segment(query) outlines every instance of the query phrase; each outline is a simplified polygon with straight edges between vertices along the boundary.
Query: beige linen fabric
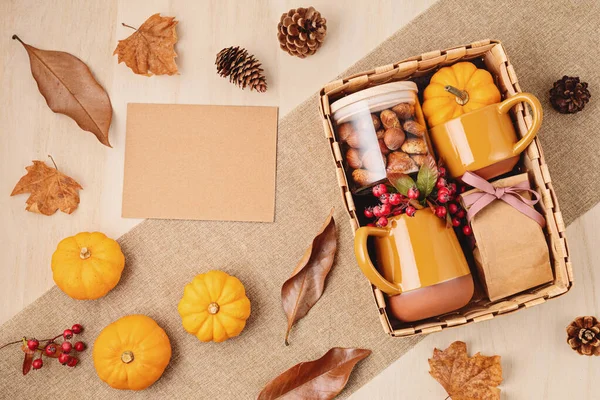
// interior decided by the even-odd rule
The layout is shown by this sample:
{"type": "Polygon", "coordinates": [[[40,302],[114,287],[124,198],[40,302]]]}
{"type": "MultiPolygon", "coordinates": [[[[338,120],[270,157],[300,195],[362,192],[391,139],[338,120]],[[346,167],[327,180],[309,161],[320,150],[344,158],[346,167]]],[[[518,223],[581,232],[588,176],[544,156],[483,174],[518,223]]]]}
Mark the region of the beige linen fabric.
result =
{"type": "MultiPolygon", "coordinates": [[[[154,318],[171,337],[173,357],[161,380],[143,392],[115,391],[99,380],[94,372],[91,348],[82,354],[81,364],[74,369],[62,367],[53,360],[24,378],[21,373],[22,354],[17,346],[3,350],[0,359],[0,398],[62,398],[66,395],[94,399],[117,398],[252,399],[269,379],[300,361],[319,357],[333,346],[369,347],[374,353],[358,365],[342,398],[369,380],[418,342],[418,338],[392,339],[383,334],[369,286],[357,268],[352,251],[352,234],[342,203],[329,150],[323,134],[315,94],[281,121],[279,128],[276,212],[275,224],[156,220],[147,220],[119,239],[127,260],[121,283],[105,297],[96,301],[74,301],[55,287],[0,328],[0,343],[17,339],[20,334],[47,336],[77,321],[87,328],[82,339],[91,345],[103,326],[127,314],[142,313],[154,318]],[[243,335],[221,344],[203,344],[182,329],[176,307],[186,283],[199,273],[219,268],[242,279],[252,304],[252,314],[243,335]],[[339,250],[322,299],[292,331],[289,348],[283,344],[286,321],[281,305],[279,290],[334,205],[339,233],[339,250]]],[[[544,1],[442,0],[395,34],[344,74],[362,71],[425,52],[489,38],[502,40],[518,75],[522,88],[539,96],[546,113],[540,136],[563,213],[567,224],[595,204],[600,193],[600,136],[596,133],[600,124],[598,22],[600,3],[593,1],[550,2],[544,1]],[[593,98],[582,113],[565,117],[553,111],[548,102],[548,89],[563,74],[578,75],[589,83],[593,98]]],[[[478,329],[477,324],[460,329],[478,329]]]]}

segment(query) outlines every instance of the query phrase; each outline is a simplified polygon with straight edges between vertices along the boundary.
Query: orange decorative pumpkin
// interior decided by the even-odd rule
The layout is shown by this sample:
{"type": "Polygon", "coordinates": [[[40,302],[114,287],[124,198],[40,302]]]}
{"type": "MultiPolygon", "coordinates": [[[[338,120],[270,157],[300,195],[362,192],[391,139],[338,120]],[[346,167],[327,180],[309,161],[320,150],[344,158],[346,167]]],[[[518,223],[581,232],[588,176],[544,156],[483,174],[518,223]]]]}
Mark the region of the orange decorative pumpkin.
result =
{"type": "Polygon", "coordinates": [[[441,124],[466,113],[501,101],[501,96],[491,74],[483,69],[478,69],[472,62],[460,62],[451,66],[442,68],[433,75],[429,85],[424,89],[422,109],[430,128],[441,124]]]}
{"type": "Polygon", "coordinates": [[[93,358],[96,371],[99,377],[110,386],[117,389],[142,390],[148,387],[161,377],[171,358],[171,347],[169,339],[164,330],[150,317],[143,315],[130,315],[121,318],[104,328],[96,339],[93,348],[93,358]]]}
{"type": "Polygon", "coordinates": [[[185,288],[183,297],[179,303],[178,310],[181,317],[183,326],[186,331],[194,335],[203,342],[222,342],[241,333],[250,314],[251,310],[250,301],[246,296],[244,286],[237,278],[220,271],[210,271],[206,273],[197,275],[185,288]]]}
{"type": "Polygon", "coordinates": [[[125,263],[124,256],[118,243],[114,240],[99,232],[82,232],[74,236],[63,239],[58,245],[52,257],[51,265],[53,273],[53,278],[57,286],[70,297],[81,300],[96,299],[106,295],[119,282],[125,263]]]}

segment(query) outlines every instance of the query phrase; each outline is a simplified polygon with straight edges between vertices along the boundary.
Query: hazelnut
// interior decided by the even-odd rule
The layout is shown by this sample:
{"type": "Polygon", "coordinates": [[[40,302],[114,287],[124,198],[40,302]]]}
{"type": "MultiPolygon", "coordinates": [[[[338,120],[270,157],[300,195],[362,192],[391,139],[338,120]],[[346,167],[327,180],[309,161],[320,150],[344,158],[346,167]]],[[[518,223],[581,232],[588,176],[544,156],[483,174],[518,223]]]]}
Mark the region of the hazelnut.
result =
{"type": "Polygon", "coordinates": [[[424,140],[420,138],[407,138],[401,147],[401,150],[409,154],[427,154],[427,148],[426,144],[424,140]]]}
{"type": "Polygon", "coordinates": [[[370,114],[370,118],[363,116],[365,115],[360,115],[356,121],[354,122],[356,130],[361,133],[370,132],[373,130],[377,130],[381,128],[381,122],[379,118],[376,114],[370,114]]]}
{"type": "Polygon", "coordinates": [[[374,129],[377,131],[381,126],[381,122],[379,118],[376,114],[371,114],[372,121],[374,129]]]}
{"type": "Polygon", "coordinates": [[[385,132],[385,130],[384,129],[380,129],[376,131],[376,133],[377,139],[383,139],[385,132]]]}
{"type": "Polygon", "coordinates": [[[387,163],[387,173],[408,173],[413,171],[417,168],[417,164],[413,161],[409,155],[403,152],[398,151],[389,153],[387,163]]]}
{"type": "Polygon", "coordinates": [[[419,123],[413,120],[407,120],[409,121],[405,121],[403,125],[403,129],[407,132],[411,134],[419,137],[423,137],[425,134],[425,127],[419,123]]]}
{"type": "Polygon", "coordinates": [[[392,108],[392,110],[396,113],[398,117],[404,120],[405,120],[413,118],[415,113],[415,109],[413,105],[406,103],[400,103],[392,108]]]}
{"type": "Polygon", "coordinates": [[[400,148],[404,142],[406,137],[404,131],[400,128],[390,128],[385,131],[384,137],[384,141],[387,147],[391,150],[396,150],[400,148]]]}
{"type": "Polygon", "coordinates": [[[360,168],[362,167],[362,163],[360,155],[358,150],[353,148],[350,148],[346,153],[346,159],[347,163],[351,168],[356,169],[360,168]]]}
{"type": "Polygon", "coordinates": [[[423,165],[426,161],[428,156],[423,154],[413,154],[415,155],[411,155],[411,157],[413,160],[419,167],[423,165]]]}
{"type": "Polygon", "coordinates": [[[393,128],[400,128],[401,126],[398,118],[396,114],[396,113],[391,110],[387,109],[388,110],[383,110],[380,115],[380,118],[383,125],[386,129],[393,128]]]}
{"type": "Polygon", "coordinates": [[[353,148],[358,149],[361,147],[361,136],[358,132],[354,131],[347,137],[346,141],[349,146],[353,148]]]}
{"type": "Polygon", "coordinates": [[[383,156],[378,148],[373,148],[366,151],[362,158],[362,163],[365,168],[370,171],[378,171],[384,168],[383,160],[383,156]]]}
{"type": "Polygon", "coordinates": [[[352,178],[356,184],[362,187],[368,185],[372,180],[372,174],[368,171],[364,169],[355,169],[352,173],[352,178]]]}
{"type": "Polygon", "coordinates": [[[338,137],[339,141],[347,141],[350,136],[355,133],[354,127],[353,127],[351,123],[347,122],[342,124],[338,127],[338,137]]]}
{"type": "Polygon", "coordinates": [[[390,153],[390,150],[386,145],[383,139],[379,139],[378,141],[381,153],[385,156],[390,153]]]}

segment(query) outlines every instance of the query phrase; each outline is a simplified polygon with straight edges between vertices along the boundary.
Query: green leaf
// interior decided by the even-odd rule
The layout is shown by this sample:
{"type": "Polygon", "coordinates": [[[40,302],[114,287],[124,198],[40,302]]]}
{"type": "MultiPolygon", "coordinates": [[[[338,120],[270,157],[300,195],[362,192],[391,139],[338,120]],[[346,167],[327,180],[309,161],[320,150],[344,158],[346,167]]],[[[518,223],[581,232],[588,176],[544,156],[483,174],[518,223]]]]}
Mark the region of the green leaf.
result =
{"type": "Polygon", "coordinates": [[[421,193],[421,196],[427,197],[433,190],[436,184],[438,177],[438,169],[432,156],[428,156],[426,160],[421,167],[418,173],[417,180],[417,187],[421,193]]]}
{"type": "Polygon", "coordinates": [[[415,186],[415,182],[411,177],[406,174],[400,173],[396,173],[392,174],[388,174],[388,178],[397,191],[403,195],[407,197],[408,190],[415,186]]]}

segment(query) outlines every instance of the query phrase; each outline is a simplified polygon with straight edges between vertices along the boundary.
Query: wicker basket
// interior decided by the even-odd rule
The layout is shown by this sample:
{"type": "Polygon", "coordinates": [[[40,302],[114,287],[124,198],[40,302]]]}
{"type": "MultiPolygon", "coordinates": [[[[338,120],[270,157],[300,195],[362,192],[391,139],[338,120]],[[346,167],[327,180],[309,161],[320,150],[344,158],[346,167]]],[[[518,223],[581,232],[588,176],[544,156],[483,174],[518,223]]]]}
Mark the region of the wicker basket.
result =
{"type": "MultiPolygon", "coordinates": [[[[447,328],[491,319],[498,316],[541,304],[547,300],[564,294],[572,288],[573,277],[563,220],[540,143],[536,138],[521,157],[521,167],[528,172],[531,183],[542,195],[539,210],[545,216],[547,223],[544,230],[549,248],[554,277],[553,282],[492,303],[485,300],[474,301],[459,311],[413,323],[404,323],[391,319],[387,312],[385,297],[379,289],[372,287],[381,322],[386,333],[395,337],[403,337],[440,331],[447,328]]],[[[353,198],[349,190],[342,162],[342,155],[339,144],[334,136],[330,110],[330,104],[341,97],[369,87],[393,81],[413,79],[433,74],[438,68],[464,60],[483,60],[486,68],[494,76],[504,99],[521,91],[515,71],[509,61],[501,42],[493,40],[482,40],[469,45],[442,50],[433,51],[389,65],[334,81],[324,86],[320,93],[320,106],[325,134],[335,162],[337,178],[350,220],[353,231],[358,229],[359,223],[353,198]]],[[[531,123],[531,117],[527,108],[520,104],[514,108],[513,120],[520,135],[524,134],[531,123]]]]}

